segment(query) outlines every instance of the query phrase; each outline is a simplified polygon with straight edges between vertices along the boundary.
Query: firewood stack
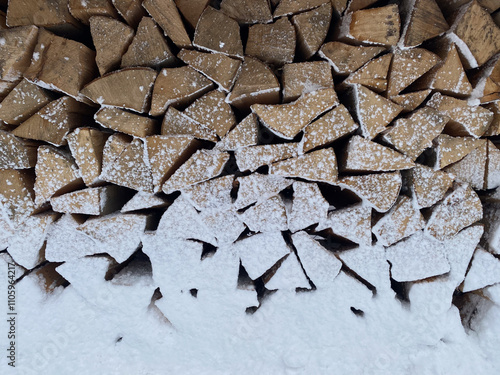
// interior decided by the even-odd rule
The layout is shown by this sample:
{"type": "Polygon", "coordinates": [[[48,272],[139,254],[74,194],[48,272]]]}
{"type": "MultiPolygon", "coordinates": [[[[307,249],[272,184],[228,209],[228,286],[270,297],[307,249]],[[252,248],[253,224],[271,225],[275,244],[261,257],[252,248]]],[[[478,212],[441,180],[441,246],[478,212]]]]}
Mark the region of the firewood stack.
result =
{"type": "Polygon", "coordinates": [[[356,278],[376,293],[394,289],[398,294],[440,279],[449,289],[449,297],[461,298],[500,281],[500,109],[500,1],[401,0],[398,4],[382,0],[126,0],[11,0],[0,15],[0,200],[0,246],[24,271],[42,274],[48,292],[65,281],[56,271],[62,263],[98,254],[111,260],[113,267],[145,254],[149,257],[158,287],[163,291],[254,290],[257,305],[271,290],[311,290],[328,287],[340,272],[356,278]]]}

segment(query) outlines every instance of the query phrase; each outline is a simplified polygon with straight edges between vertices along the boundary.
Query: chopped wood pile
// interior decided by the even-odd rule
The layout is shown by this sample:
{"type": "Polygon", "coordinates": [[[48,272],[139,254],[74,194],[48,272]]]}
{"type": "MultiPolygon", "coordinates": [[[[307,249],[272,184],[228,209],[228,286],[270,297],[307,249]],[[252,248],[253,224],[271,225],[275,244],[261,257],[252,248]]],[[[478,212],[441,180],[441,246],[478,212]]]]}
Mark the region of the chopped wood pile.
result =
{"type": "Polygon", "coordinates": [[[66,281],[56,270],[62,263],[96,255],[110,259],[110,272],[138,256],[149,256],[156,285],[165,292],[219,291],[256,294],[254,311],[268,294],[276,290],[302,291],[328,287],[340,272],[357,279],[375,293],[392,292],[407,300],[410,288],[438,280],[446,285],[455,302],[500,281],[500,89],[500,1],[403,0],[398,2],[355,0],[195,0],[130,0],[10,0],[0,17],[0,246],[26,274],[44,269],[47,292],[66,281]]]}

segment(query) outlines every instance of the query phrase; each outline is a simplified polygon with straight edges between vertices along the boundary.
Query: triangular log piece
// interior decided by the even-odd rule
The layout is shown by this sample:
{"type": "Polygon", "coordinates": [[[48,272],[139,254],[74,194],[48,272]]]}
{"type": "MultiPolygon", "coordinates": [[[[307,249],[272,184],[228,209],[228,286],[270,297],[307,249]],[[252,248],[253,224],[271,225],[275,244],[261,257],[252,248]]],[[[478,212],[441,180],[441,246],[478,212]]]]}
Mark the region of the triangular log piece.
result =
{"type": "Polygon", "coordinates": [[[288,224],[288,229],[293,233],[311,226],[312,225],[324,222],[326,220],[329,207],[329,203],[323,196],[317,184],[298,181],[293,182],[293,197],[291,209],[287,210],[288,224]]]}
{"type": "Polygon", "coordinates": [[[442,171],[436,171],[426,166],[416,163],[415,168],[409,171],[408,183],[410,192],[413,198],[414,204],[417,208],[425,208],[430,207],[443,198],[445,194],[452,185],[454,180],[452,176],[442,171]]]}
{"type": "Polygon", "coordinates": [[[132,110],[140,113],[144,113],[148,110],[151,97],[151,91],[157,75],[156,71],[150,68],[141,67],[137,68],[127,68],[110,73],[91,82],[82,89],[81,93],[95,103],[102,105],[111,106],[132,110]]]}
{"type": "Polygon", "coordinates": [[[227,175],[225,176],[216,178],[190,186],[182,190],[183,195],[198,211],[211,210],[226,210],[232,206],[232,201],[231,192],[233,188],[234,175],[227,175]]]}
{"type": "Polygon", "coordinates": [[[304,135],[302,140],[303,146],[303,152],[307,152],[315,148],[328,145],[340,138],[353,132],[358,128],[358,124],[355,123],[345,106],[341,104],[314,121],[307,126],[304,130],[304,135]]]}
{"type": "Polygon", "coordinates": [[[365,64],[365,65],[353,73],[350,74],[342,83],[341,87],[345,88],[346,85],[351,84],[361,84],[376,92],[382,92],[387,89],[389,68],[391,63],[393,54],[390,53],[374,59],[365,64]]]}
{"type": "Polygon", "coordinates": [[[270,5],[268,0],[223,0],[220,5],[220,9],[226,14],[237,21],[241,24],[267,23],[272,22],[273,18],[271,12],[270,5]]]}
{"type": "Polygon", "coordinates": [[[236,162],[238,167],[241,172],[249,170],[249,171],[253,172],[262,166],[268,166],[273,163],[282,160],[298,156],[299,152],[299,143],[285,143],[283,144],[277,144],[259,145],[242,148],[235,151],[236,162]]]}
{"type": "Polygon", "coordinates": [[[285,206],[281,197],[278,195],[252,206],[238,215],[241,221],[246,224],[249,229],[253,232],[265,232],[286,231],[288,228],[285,206]]]}
{"type": "Polygon", "coordinates": [[[481,190],[484,188],[486,181],[485,182],[488,155],[487,142],[485,139],[480,139],[480,145],[463,158],[455,163],[449,165],[442,170],[456,177],[454,181],[469,183],[473,189],[481,190]]]}
{"type": "Polygon", "coordinates": [[[179,52],[178,57],[193,68],[203,74],[216,83],[220,88],[226,92],[229,92],[233,86],[241,66],[241,60],[231,58],[222,54],[214,53],[205,53],[193,50],[186,50],[184,49],[179,52]]]}
{"type": "Polygon", "coordinates": [[[195,151],[199,145],[196,140],[189,136],[175,136],[155,135],[146,138],[146,143],[148,159],[148,163],[151,169],[153,183],[155,192],[160,191],[162,185],[195,151]]]}
{"type": "Polygon", "coordinates": [[[383,134],[382,139],[397,150],[406,155],[413,161],[426,149],[432,146],[432,141],[441,134],[448,120],[446,117],[442,116],[435,110],[430,107],[425,107],[415,111],[407,118],[401,118],[396,120],[393,125],[383,134]]]}
{"type": "Polygon", "coordinates": [[[294,102],[289,104],[275,105],[268,105],[254,104],[251,108],[253,113],[255,113],[266,127],[279,136],[286,139],[292,139],[307,125],[318,116],[339,104],[337,96],[333,89],[321,89],[316,91],[304,94],[294,102]]]}
{"type": "Polygon", "coordinates": [[[489,110],[493,113],[493,119],[490,125],[487,130],[483,135],[484,136],[491,136],[500,135],[500,101],[496,101],[498,102],[495,102],[484,105],[484,109],[485,108],[489,110]]]}
{"type": "Polygon", "coordinates": [[[305,59],[309,59],[318,51],[326,37],[329,29],[332,16],[332,7],[330,1],[312,10],[292,16],[292,22],[296,29],[297,41],[297,46],[300,53],[305,59]]]}
{"type": "Polygon", "coordinates": [[[316,8],[325,3],[330,2],[327,0],[280,0],[274,12],[273,17],[277,18],[307,11],[316,8]]]}
{"type": "Polygon", "coordinates": [[[121,58],[121,68],[130,67],[142,66],[154,68],[160,68],[173,66],[177,60],[171,51],[160,29],[150,17],[143,17],[138,26],[135,35],[126,51],[121,58]]]}
{"type": "Polygon", "coordinates": [[[141,0],[111,0],[113,5],[121,16],[131,27],[136,28],[140,21],[146,14],[146,12],[142,5],[143,1],[141,0]]]}
{"type": "Polygon", "coordinates": [[[79,29],[80,24],[71,14],[68,7],[68,0],[10,0],[7,9],[7,18],[6,22],[9,27],[33,25],[50,28],[64,32],[73,32],[79,29]]]}
{"type": "Polygon", "coordinates": [[[264,63],[254,58],[246,56],[233,89],[226,98],[227,102],[241,110],[247,110],[253,104],[259,103],[262,104],[276,104],[280,102],[280,85],[278,80],[271,69],[264,63]]]}
{"type": "Polygon", "coordinates": [[[269,64],[277,66],[281,66],[287,63],[292,63],[295,55],[296,37],[295,28],[286,17],[280,19],[273,23],[269,24],[258,24],[250,26],[248,33],[248,39],[246,45],[245,54],[255,57],[269,64]]]}
{"type": "Polygon", "coordinates": [[[444,134],[442,134],[435,139],[435,147],[436,161],[434,169],[442,169],[447,166],[458,161],[463,158],[468,154],[481,145],[481,140],[469,137],[454,137],[444,134]]]}
{"type": "Polygon", "coordinates": [[[203,12],[196,26],[193,43],[194,46],[206,51],[222,53],[231,57],[243,59],[243,47],[240,35],[240,29],[238,23],[220,11],[208,6],[203,12]]]}
{"type": "Polygon", "coordinates": [[[113,163],[126,148],[130,143],[132,138],[124,134],[118,133],[114,133],[107,138],[104,145],[102,155],[102,166],[107,165],[113,163]]]}
{"type": "Polygon", "coordinates": [[[109,107],[102,107],[94,116],[95,121],[104,127],[130,135],[143,138],[150,135],[156,134],[159,127],[157,121],[148,117],[139,115],[119,108],[109,107]]]}
{"type": "Polygon", "coordinates": [[[483,215],[483,211],[481,201],[477,195],[468,184],[457,184],[451,193],[446,196],[443,201],[433,208],[431,216],[428,220],[425,233],[441,241],[452,238],[462,229],[482,219],[483,215]]]}
{"type": "Polygon", "coordinates": [[[86,0],[84,3],[80,0],[69,0],[68,5],[69,11],[74,18],[87,25],[89,25],[90,17],[95,16],[105,16],[113,18],[117,18],[119,17],[117,12],[110,0],[86,0]]]}
{"type": "Polygon", "coordinates": [[[8,221],[11,226],[20,224],[35,211],[35,206],[34,177],[31,171],[7,169],[0,169],[0,211],[3,217],[8,221]]]}
{"type": "Polygon", "coordinates": [[[500,150],[495,143],[494,143],[489,140],[487,141],[488,147],[488,154],[486,170],[485,182],[484,189],[494,189],[500,186],[500,150]]]}
{"type": "Polygon", "coordinates": [[[120,212],[125,213],[143,210],[146,209],[167,207],[170,203],[167,199],[150,193],[138,192],[121,208],[120,212]]]}
{"type": "Polygon", "coordinates": [[[318,61],[309,62],[286,64],[283,69],[282,77],[283,89],[283,102],[290,102],[296,100],[303,94],[325,88],[333,89],[333,79],[329,63],[318,61]]]}
{"type": "Polygon", "coordinates": [[[381,46],[354,46],[336,41],[332,41],[324,44],[319,51],[319,56],[328,61],[336,74],[345,75],[352,73],[371,60],[384,51],[386,49],[381,46]]]}
{"type": "Polygon", "coordinates": [[[195,29],[199,19],[201,15],[210,2],[210,0],[174,0],[179,11],[184,17],[193,30],[195,29]]]}
{"type": "Polygon", "coordinates": [[[150,115],[157,116],[163,115],[170,105],[176,106],[188,104],[195,99],[214,88],[213,82],[189,66],[184,66],[177,68],[166,68],[161,70],[155,82],[152,97],[150,115]]]}
{"type": "Polygon", "coordinates": [[[488,286],[496,284],[500,282],[500,260],[490,253],[479,246],[478,245],[475,252],[465,279],[460,289],[464,293],[484,288],[488,286]]]}
{"type": "Polygon", "coordinates": [[[408,169],[414,168],[414,164],[409,158],[398,152],[389,148],[356,135],[350,138],[345,151],[345,155],[341,165],[342,171],[349,172],[381,172],[408,169]]]}
{"type": "Polygon", "coordinates": [[[410,1],[408,0],[403,2],[403,7],[410,5],[410,9],[406,9],[404,16],[403,40],[406,47],[415,47],[427,40],[435,37],[447,31],[449,27],[438,5],[435,0],[420,0],[410,1]]]}
{"type": "Polygon", "coordinates": [[[26,141],[6,131],[0,130],[0,169],[26,169],[34,167],[36,163],[36,157],[38,144],[34,142],[26,141]]]}
{"type": "Polygon", "coordinates": [[[237,198],[234,203],[234,207],[239,210],[244,208],[254,203],[261,203],[270,198],[277,195],[293,183],[293,180],[287,179],[280,176],[270,175],[265,175],[258,173],[254,173],[247,176],[239,176],[236,180],[239,186],[237,194],[237,198]]]}
{"type": "Polygon", "coordinates": [[[402,185],[402,180],[400,172],[396,171],[397,172],[364,175],[356,176],[348,176],[339,180],[338,184],[341,188],[345,188],[353,192],[369,205],[379,212],[387,212],[393,205],[396,201],[402,185]]]}
{"type": "Polygon", "coordinates": [[[257,117],[252,113],[247,116],[231,130],[226,135],[221,141],[217,143],[216,148],[225,151],[233,151],[245,147],[257,145],[259,140],[259,130],[257,117]]]}
{"type": "Polygon", "coordinates": [[[101,173],[101,168],[103,161],[103,151],[108,135],[96,129],[90,128],[78,128],[67,136],[67,140],[71,153],[77,164],[84,182],[87,186],[91,186],[99,182],[100,182],[99,177],[101,173]]]}
{"type": "Polygon", "coordinates": [[[295,291],[299,288],[303,289],[310,290],[311,286],[294,252],[292,252],[281,260],[277,266],[278,267],[275,272],[266,276],[263,281],[266,289],[270,290],[295,291]]]}
{"type": "Polygon", "coordinates": [[[175,4],[174,0],[144,0],[143,6],[159,26],[163,29],[165,33],[173,42],[178,48],[189,48],[191,45],[191,41],[184,27],[182,20],[175,4]]]}
{"type": "Polygon", "coordinates": [[[191,136],[198,139],[214,142],[218,141],[217,135],[214,131],[197,122],[188,116],[172,107],[169,107],[162,123],[161,131],[161,135],[176,136],[191,136]]]}
{"type": "Polygon", "coordinates": [[[134,36],[134,29],[127,25],[115,19],[103,16],[94,16],[90,18],[90,29],[93,43],[96,49],[96,61],[100,74],[102,75],[116,69],[120,64],[123,55],[127,50],[134,36]]]}
{"type": "Polygon", "coordinates": [[[421,105],[431,92],[430,88],[429,90],[425,90],[417,91],[390,97],[391,101],[399,105],[403,108],[402,112],[410,112],[414,110],[421,105]]]}
{"type": "Polygon", "coordinates": [[[457,136],[471,136],[477,139],[485,133],[493,119],[493,113],[483,107],[477,106],[471,106],[467,101],[454,98],[449,96],[445,96],[439,93],[435,93],[427,103],[427,105],[435,109],[443,115],[448,116],[450,120],[445,128],[446,133],[457,136]]]}
{"type": "Polygon", "coordinates": [[[215,237],[219,248],[228,246],[235,242],[246,229],[246,227],[239,216],[234,209],[229,209],[225,210],[206,210],[201,212],[200,216],[203,221],[210,231],[215,237]]]}

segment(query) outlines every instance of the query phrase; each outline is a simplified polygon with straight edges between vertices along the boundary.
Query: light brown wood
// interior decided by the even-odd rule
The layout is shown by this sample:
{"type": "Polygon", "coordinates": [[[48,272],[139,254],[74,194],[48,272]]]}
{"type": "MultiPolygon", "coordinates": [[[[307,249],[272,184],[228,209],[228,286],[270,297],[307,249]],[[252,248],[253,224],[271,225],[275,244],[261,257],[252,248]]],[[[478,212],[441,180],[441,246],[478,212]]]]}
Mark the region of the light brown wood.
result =
{"type": "Polygon", "coordinates": [[[34,167],[36,163],[37,145],[36,143],[27,141],[17,137],[9,132],[0,129],[0,169],[26,169],[34,167]]]}
{"type": "Polygon", "coordinates": [[[150,193],[154,193],[151,168],[146,161],[146,158],[144,142],[137,137],[124,148],[113,161],[107,161],[103,158],[102,170],[100,178],[105,181],[139,191],[150,193]]]}
{"type": "Polygon", "coordinates": [[[197,122],[188,116],[172,107],[169,107],[162,122],[161,133],[162,135],[175,136],[191,136],[198,139],[214,142],[218,141],[217,135],[214,131],[197,122]]]}
{"type": "Polygon", "coordinates": [[[77,100],[84,101],[84,97],[80,95],[80,90],[97,75],[97,68],[95,62],[95,52],[84,45],[78,42],[60,37],[41,28],[38,35],[38,41],[33,53],[33,58],[30,66],[25,73],[25,77],[32,82],[38,85],[67,94],[77,100]]]}
{"type": "Polygon", "coordinates": [[[303,229],[305,229],[313,225],[322,223],[326,221],[329,207],[330,205],[327,200],[323,197],[321,191],[316,183],[313,183],[298,181],[293,182],[293,196],[291,208],[287,206],[288,229],[293,233],[303,229]]]}
{"type": "Polygon", "coordinates": [[[228,103],[225,102],[225,95],[220,91],[214,90],[195,100],[190,106],[185,109],[184,114],[196,121],[196,122],[213,131],[221,138],[225,136],[229,130],[233,128],[236,123],[236,119],[231,107],[228,103]]]}
{"type": "Polygon", "coordinates": [[[279,136],[286,139],[292,139],[307,125],[318,116],[339,104],[337,96],[333,89],[321,89],[316,91],[304,94],[299,99],[292,103],[279,105],[265,105],[255,104],[251,106],[252,112],[255,113],[266,127],[279,136]]]}
{"type": "Polygon", "coordinates": [[[330,2],[327,0],[281,0],[275,10],[273,16],[277,18],[303,12],[317,7],[325,3],[330,2]]]}
{"type": "Polygon", "coordinates": [[[241,61],[236,59],[231,58],[222,54],[212,53],[205,53],[192,50],[188,50],[182,49],[177,56],[180,59],[193,68],[203,74],[216,83],[217,83],[220,88],[226,92],[229,92],[233,86],[241,66],[241,61]]]}
{"type": "Polygon", "coordinates": [[[447,118],[443,117],[436,111],[429,107],[424,107],[414,112],[407,118],[397,119],[392,127],[387,130],[383,135],[382,139],[397,150],[406,155],[412,160],[416,160],[425,149],[431,147],[434,139],[441,134],[447,122],[447,118]]]}
{"type": "Polygon", "coordinates": [[[500,98],[500,85],[499,85],[486,76],[481,78],[479,82],[476,84],[475,88],[481,96],[479,99],[481,104],[485,103],[489,103],[494,101],[498,101],[500,98]],[[481,88],[482,85],[482,90],[481,88]]]}
{"type": "Polygon", "coordinates": [[[43,141],[50,143],[56,146],[61,146],[66,144],[66,135],[73,129],[82,125],[91,118],[92,109],[68,96],[64,96],[59,99],[52,101],[12,131],[12,134],[24,138],[43,141]]]}
{"type": "Polygon", "coordinates": [[[327,62],[315,61],[308,62],[287,64],[283,68],[282,76],[283,90],[283,102],[288,102],[296,100],[303,94],[325,88],[333,89],[333,79],[330,66],[327,62]]]}
{"type": "Polygon", "coordinates": [[[92,188],[88,188],[64,194],[50,199],[51,206],[54,211],[69,214],[80,214],[97,216],[110,214],[120,208],[123,203],[119,198],[123,193],[122,188],[114,185],[109,185],[107,186],[92,188]]]}
{"type": "Polygon", "coordinates": [[[351,94],[354,103],[356,120],[359,122],[361,129],[361,134],[368,139],[373,139],[380,133],[386,129],[387,125],[402,111],[402,107],[383,97],[361,85],[357,84],[353,86],[351,94]],[[377,112],[373,112],[373,108],[378,108],[377,112]]]}
{"type": "Polygon", "coordinates": [[[240,35],[240,29],[238,23],[223,13],[209,6],[203,12],[197,24],[194,36],[193,45],[203,50],[220,53],[236,58],[243,59],[243,47],[240,35]]]}
{"type": "Polygon", "coordinates": [[[408,169],[414,168],[414,164],[411,160],[402,154],[389,148],[356,135],[351,137],[347,145],[341,165],[341,170],[347,172],[381,172],[408,169]]]}
{"type": "Polygon", "coordinates": [[[346,75],[352,73],[384,51],[386,47],[376,46],[354,46],[336,41],[332,41],[324,44],[319,51],[319,56],[328,61],[334,70],[335,73],[342,75],[346,75]]]}
{"type": "Polygon", "coordinates": [[[16,226],[25,221],[28,216],[32,214],[35,210],[34,176],[32,171],[26,170],[0,169],[0,210],[7,221],[9,226],[16,226]]]}
{"type": "MultiPolygon", "coordinates": [[[[132,137],[119,133],[114,133],[106,139],[103,147],[102,156],[102,166],[112,164],[126,148],[130,144],[132,137]]],[[[99,166],[100,170],[103,169],[99,166]]]]}
{"type": "Polygon", "coordinates": [[[307,152],[318,147],[329,145],[334,141],[355,131],[358,127],[352,118],[348,110],[342,104],[328,112],[310,124],[304,129],[303,144],[302,148],[303,152],[307,152]]]}
{"type": "Polygon", "coordinates": [[[214,87],[213,83],[207,78],[195,70],[188,66],[177,68],[165,68],[159,73],[154,85],[151,103],[150,115],[157,116],[163,115],[170,105],[174,106],[187,104],[210,90],[214,87]]]}
{"type": "Polygon", "coordinates": [[[138,26],[134,37],[127,50],[123,55],[121,59],[121,68],[128,67],[142,66],[156,68],[170,67],[174,65],[177,60],[171,51],[160,29],[150,17],[143,17],[138,26]]]}
{"type": "Polygon", "coordinates": [[[242,110],[248,109],[253,104],[259,103],[262,104],[277,104],[280,100],[280,86],[278,80],[271,69],[264,63],[254,58],[246,56],[234,86],[227,98],[228,103],[242,110]]]}
{"type": "Polygon", "coordinates": [[[142,6],[143,0],[111,0],[114,6],[118,12],[122,17],[131,27],[136,28],[141,19],[146,15],[146,12],[142,6]]]}
{"type": "Polygon", "coordinates": [[[183,195],[198,211],[211,210],[218,211],[232,209],[232,201],[231,192],[233,188],[234,175],[226,175],[226,176],[215,178],[186,188],[181,191],[183,195]]]}
{"type": "Polygon", "coordinates": [[[162,208],[168,206],[170,202],[164,198],[153,194],[141,192],[137,192],[121,209],[120,212],[125,213],[147,209],[156,208],[162,208]]]}
{"type": "Polygon", "coordinates": [[[50,93],[36,85],[24,79],[6,96],[0,104],[0,119],[6,123],[12,125],[18,125],[24,121],[50,102],[52,99],[52,95],[50,93]]]}
{"type": "Polygon", "coordinates": [[[253,232],[262,232],[285,231],[288,229],[286,212],[282,198],[278,195],[252,206],[238,215],[239,219],[253,232]]]}
{"type": "Polygon", "coordinates": [[[50,146],[41,146],[38,150],[36,167],[35,168],[36,178],[34,186],[35,196],[35,205],[39,207],[49,200],[52,196],[66,193],[77,189],[83,186],[83,181],[80,172],[72,159],[70,154],[50,146]]]}
{"type": "Polygon", "coordinates": [[[329,29],[332,16],[332,5],[328,2],[312,10],[296,15],[292,16],[292,22],[296,29],[297,37],[297,46],[302,56],[306,59],[308,59],[316,54],[326,37],[329,29]]]}
{"type": "Polygon", "coordinates": [[[427,105],[435,109],[443,115],[451,118],[445,129],[448,134],[462,136],[471,136],[477,138],[481,136],[485,133],[493,119],[493,113],[483,107],[477,106],[470,106],[467,101],[454,98],[449,96],[445,96],[439,93],[435,93],[428,102],[427,105]]]}
{"type": "Polygon", "coordinates": [[[436,138],[435,143],[436,162],[435,169],[441,169],[450,164],[457,162],[482,144],[480,140],[470,137],[454,137],[444,134],[443,134],[436,138]]]}
{"type": "Polygon", "coordinates": [[[262,166],[266,166],[278,161],[298,156],[299,144],[295,143],[285,143],[283,144],[277,144],[259,145],[242,148],[235,151],[236,162],[239,169],[242,172],[249,170],[249,171],[253,172],[262,166]]]}
{"type": "Polygon", "coordinates": [[[335,12],[339,15],[343,13],[346,8],[347,8],[348,0],[331,0],[331,3],[335,12]]]}
{"type": "Polygon", "coordinates": [[[280,66],[284,64],[293,62],[295,54],[296,38],[296,34],[295,29],[291,23],[287,18],[281,18],[275,22],[270,24],[257,24],[250,26],[248,33],[248,37],[245,50],[245,54],[255,57],[271,65],[280,66]]]}
{"type": "Polygon", "coordinates": [[[467,183],[474,189],[480,190],[484,188],[487,171],[487,160],[488,156],[487,141],[484,139],[480,139],[480,145],[473,150],[460,160],[444,168],[443,171],[444,171],[454,176],[455,181],[467,183]]]}
{"type": "Polygon", "coordinates": [[[259,140],[259,131],[257,118],[254,114],[250,114],[246,117],[231,130],[217,143],[216,148],[225,151],[233,151],[245,147],[257,145],[259,140]]]}
{"type": "Polygon", "coordinates": [[[292,177],[299,178],[311,181],[324,182],[330,184],[336,184],[338,177],[337,160],[333,148],[325,148],[302,155],[273,163],[269,168],[269,173],[275,175],[286,177],[292,177]]]}
{"type": "Polygon", "coordinates": [[[249,175],[237,177],[236,181],[238,188],[236,201],[234,202],[234,206],[238,211],[252,204],[262,202],[278,194],[292,184],[293,180],[284,178],[280,176],[276,176],[267,174],[254,173],[249,175]]]}
{"type": "Polygon", "coordinates": [[[134,36],[134,29],[115,19],[103,16],[92,16],[89,21],[92,38],[96,51],[96,62],[101,76],[119,67],[123,55],[127,50],[134,36]]]}
{"type": "Polygon", "coordinates": [[[154,119],[136,114],[119,108],[103,107],[94,115],[95,121],[104,127],[130,135],[143,138],[147,136],[152,135],[158,132],[159,126],[158,122],[154,119]]]}
{"type": "Polygon", "coordinates": [[[191,47],[191,41],[184,27],[182,20],[175,4],[174,0],[144,0],[143,6],[164,31],[167,36],[172,40],[174,44],[180,48],[191,47]]]}
{"type": "Polygon", "coordinates": [[[374,59],[370,61],[359,69],[348,76],[342,83],[340,87],[343,88],[350,84],[360,84],[376,92],[382,92],[387,90],[389,69],[392,61],[393,54],[390,53],[374,59]]]}
{"type": "Polygon", "coordinates": [[[400,171],[376,174],[371,174],[355,176],[348,176],[340,179],[338,185],[351,191],[357,195],[371,207],[380,212],[387,212],[393,205],[396,201],[402,185],[402,181],[400,171]]]}
{"type": "Polygon", "coordinates": [[[175,0],[176,5],[181,14],[182,14],[192,28],[195,29],[199,19],[201,15],[210,2],[210,0],[175,0]]]}
{"type": "Polygon", "coordinates": [[[153,69],[141,67],[139,68],[127,68],[110,73],[93,81],[87,85],[81,90],[81,94],[98,104],[118,107],[135,111],[141,113],[148,112],[151,93],[157,74],[153,69]]]}
{"type": "Polygon", "coordinates": [[[403,108],[402,112],[410,112],[414,110],[421,105],[431,92],[433,90],[427,89],[429,90],[422,90],[399,95],[390,97],[391,101],[392,101],[399,105],[403,108]]]}
{"type": "Polygon", "coordinates": [[[400,34],[400,18],[397,4],[392,4],[384,7],[360,10],[343,15],[340,26],[339,40],[343,42],[352,41],[371,43],[389,46],[395,46],[399,40],[400,34]]]}
{"type": "Polygon", "coordinates": [[[163,184],[179,167],[189,159],[199,146],[199,144],[192,136],[176,136],[154,135],[146,138],[146,144],[148,156],[148,161],[151,167],[154,189],[155,192],[160,191],[163,184]]]}
{"type": "Polygon", "coordinates": [[[272,22],[273,18],[271,12],[270,5],[268,0],[223,0],[220,5],[220,9],[226,14],[237,21],[241,24],[267,23],[272,22]]]}
{"type": "Polygon", "coordinates": [[[439,170],[434,170],[426,166],[416,163],[414,168],[408,172],[408,184],[409,190],[413,198],[413,202],[417,208],[426,208],[432,206],[443,198],[445,194],[452,185],[454,180],[453,176],[439,170]]]}
{"type": "Polygon", "coordinates": [[[69,11],[73,17],[77,19],[88,26],[90,17],[95,16],[105,16],[115,18],[119,17],[117,12],[110,0],[86,0],[83,2],[80,0],[69,0],[68,5],[69,11]]]}
{"type": "MultiPolygon", "coordinates": [[[[469,0],[455,0],[451,1],[447,0],[436,0],[436,2],[440,7],[445,15],[447,17],[451,16],[461,7],[469,2],[469,0]]],[[[495,0],[478,0],[478,3],[483,7],[489,12],[492,12],[500,6],[495,0]]]]}
{"type": "Polygon", "coordinates": [[[96,129],[90,128],[78,128],[66,137],[70,151],[78,166],[84,183],[88,186],[94,185],[100,182],[101,167],[103,162],[103,154],[104,146],[109,135],[96,129]]]}
{"type": "MultiPolygon", "coordinates": [[[[414,0],[412,9],[407,9],[404,16],[404,46],[411,47],[417,46],[427,40],[435,37],[447,31],[449,27],[438,5],[435,0],[414,0]]],[[[402,3],[404,3],[407,8],[411,2],[410,0],[402,3]]]]}
{"type": "Polygon", "coordinates": [[[495,102],[484,105],[486,106],[483,107],[489,110],[493,113],[493,119],[489,127],[485,133],[484,132],[484,136],[491,136],[500,135],[500,100],[495,102]]]}

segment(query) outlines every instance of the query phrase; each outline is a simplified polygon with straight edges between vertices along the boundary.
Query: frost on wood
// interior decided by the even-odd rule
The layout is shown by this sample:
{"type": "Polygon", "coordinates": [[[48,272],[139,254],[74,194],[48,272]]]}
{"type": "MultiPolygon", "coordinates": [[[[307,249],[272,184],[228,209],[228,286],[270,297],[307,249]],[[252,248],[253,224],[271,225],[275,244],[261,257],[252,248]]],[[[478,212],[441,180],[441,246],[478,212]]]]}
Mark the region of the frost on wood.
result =
{"type": "Polygon", "coordinates": [[[286,212],[284,203],[281,197],[278,195],[262,202],[250,207],[238,216],[247,226],[252,232],[264,232],[285,231],[288,229],[286,212]]]}
{"type": "Polygon", "coordinates": [[[294,252],[292,252],[284,258],[276,271],[272,276],[270,280],[265,283],[266,288],[270,290],[289,290],[294,291],[298,288],[310,289],[310,285],[294,252]]]}
{"type": "Polygon", "coordinates": [[[165,199],[156,195],[139,191],[122,207],[120,211],[124,213],[147,209],[154,208],[159,208],[164,207],[168,205],[168,201],[165,199]]]}
{"type": "Polygon", "coordinates": [[[355,71],[366,63],[370,61],[383,51],[386,48],[379,46],[354,46],[336,41],[324,43],[319,52],[319,54],[322,58],[327,60],[336,73],[345,75],[355,71]]]}
{"type": "Polygon", "coordinates": [[[356,71],[352,73],[342,82],[341,87],[347,87],[345,85],[360,84],[376,92],[382,92],[387,89],[389,69],[393,56],[391,52],[368,62],[356,71]]]}
{"type": "Polygon", "coordinates": [[[300,144],[296,143],[285,143],[281,144],[258,145],[239,149],[235,151],[236,162],[240,171],[249,171],[253,172],[262,166],[267,166],[275,162],[291,158],[298,156],[300,144]]]}
{"type": "Polygon", "coordinates": [[[28,169],[34,167],[36,163],[37,144],[33,142],[26,141],[6,131],[0,130],[0,169],[28,169]]]}
{"type": "Polygon", "coordinates": [[[482,144],[482,141],[471,137],[454,137],[444,134],[442,134],[435,139],[435,146],[436,160],[435,169],[442,169],[448,165],[457,162],[482,144]]]}
{"type": "Polygon", "coordinates": [[[0,212],[5,219],[10,223],[15,224],[20,224],[35,211],[35,198],[34,183],[35,179],[32,173],[28,171],[18,170],[0,169],[0,212]]]}
{"type": "Polygon", "coordinates": [[[286,102],[292,101],[297,99],[303,94],[325,88],[329,88],[333,89],[333,80],[330,67],[327,62],[315,61],[314,62],[310,62],[286,64],[283,68],[282,83],[283,81],[283,101],[286,102]]]}
{"type": "Polygon", "coordinates": [[[409,183],[409,189],[412,195],[414,202],[418,208],[425,208],[430,207],[443,198],[445,194],[452,185],[454,180],[453,176],[439,170],[435,171],[433,169],[417,163],[414,169],[410,170],[408,179],[409,183]]]}
{"type": "Polygon", "coordinates": [[[482,248],[483,247],[478,246],[475,251],[471,264],[461,288],[464,293],[486,287],[500,282],[500,260],[493,255],[482,248]]]}
{"type": "Polygon", "coordinates": [[[221,247],[229,245],[238,239],[246,227],[242,220],[241,216],[237,214],[233,208],[226,209],[222,210],[208,209],[201,212],[199,216],[210,232],[215,238],[218,246],[221,247]]]}
{"type": "Polygon", "coordinates": [[[183,195],[197,210],[201,211],[209,209],[212,210],[224,210],[229,208],[232,204],[231,190],[233,189],[233,184],[234,176],[232,175],[225,176],[209,180],[186,188],[181,191],[183,195]]]}
{"type": "Polygon", "coordinates": [[[287,213],[288,225],[288,229],[293,233],[306,228],[312,225],[324,222],[326,220],[329,204],[323,196],[317,184],[298,181],[293,183],[293,198],[291,208],[287,213]]]}
{"type": "Polygon", "coordinates": [[[293,180],[286,179],[280,176],[266,175],[255,173],[248,176],[242,176],[237,178],[236,181],[238,183],[239,187],[236,200],[233,205],[238,209],[242,209],[254,203],[261,203],[270,198],[277,195],[280,192],[292,184],[293,180]]]}
{"type": "Polygon", "coordinates": [[[258,144],[258,122],[256,117],[254,114],[250,114],[246,117],[231,130],[222,138],[220,142],[217,143],[216,147],[224,151],[234,151],[244,147],[253,146],[258,144]]]}
{"type": "Polygon", "coordinates": [[[161,130],[161,134],[167,136],[191,136],[201,140],[205,140],[215,142],[218,140],[217,134],[212,130],[199,123],[184,113],[179,111],[173,107],[169,107],[162,122],[161,130]]]}

